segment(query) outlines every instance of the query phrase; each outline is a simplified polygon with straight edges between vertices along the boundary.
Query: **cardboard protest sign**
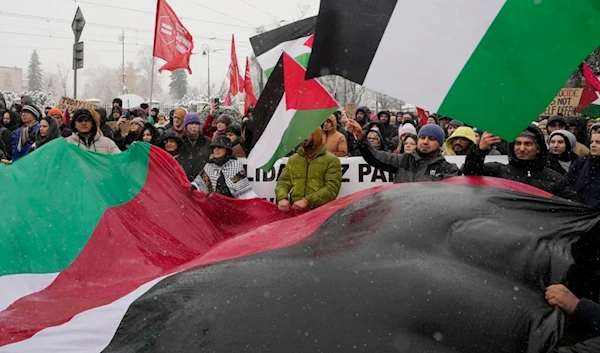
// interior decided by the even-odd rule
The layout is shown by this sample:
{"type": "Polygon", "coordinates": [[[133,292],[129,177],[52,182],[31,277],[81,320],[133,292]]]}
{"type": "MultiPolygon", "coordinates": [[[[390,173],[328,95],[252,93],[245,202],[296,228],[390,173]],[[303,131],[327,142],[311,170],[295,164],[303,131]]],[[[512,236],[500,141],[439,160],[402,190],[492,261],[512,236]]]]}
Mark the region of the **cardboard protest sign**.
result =
{"type": "Polygon", "coordinates": [[[62,96],[57,105],[62,110],[68,110],[70,113],[78,109],[83,109],[94,110],[99,107],[98,105],[93,103],[80,100],[64,96],[62,96]]]}
{"type": "Polygon", "coordinates": [[[578,107],[581,97],[583,89],[581,88],[563,88],[558,94],[548,107],[541,115],[548,116],[555,116],[561,114],[564,116],[571,116],[576,115],[576,108],[578,107]]]}

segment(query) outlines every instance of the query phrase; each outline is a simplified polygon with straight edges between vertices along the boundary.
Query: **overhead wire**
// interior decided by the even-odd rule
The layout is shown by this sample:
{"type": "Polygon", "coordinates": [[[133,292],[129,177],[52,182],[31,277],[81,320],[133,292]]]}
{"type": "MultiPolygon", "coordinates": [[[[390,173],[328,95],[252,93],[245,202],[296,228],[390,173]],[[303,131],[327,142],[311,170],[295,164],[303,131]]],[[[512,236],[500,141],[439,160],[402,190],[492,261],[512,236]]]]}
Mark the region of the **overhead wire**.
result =
{"type": "Polygon", "coordinates": [[[273,19],[275,19],[279,21],[283,21],[284,20],[275,15],[259,7],[258,7],[251,3],[245,0],[239,0],[242,2],[264,13],[268,15],[273,19]]]}
{"type": "MultiPolygon", "coordinates": [[[[38,16],[21,14],[10,13],[6,12],[0,11],[0,16],[12,17],[17,18],[22,18],[36,20],[48,21],[60,23],[69,23],[69,21],[63,19],[51,18],[46,18],[38,16]]],[[[99,28],[116,29],[120,31],[141,32],[150,33],[154,33],[153,30],[138,28],[131,27],[110,25],[104,24],[93,23],[87,22],[86,26],[98,27],[99,28]]],[[[203,36],[193,35],[194,38],[225,43],[229,43],[230,41],[226,39],[220,39],[216,37],[209,37],[203,36]]],[[[237,46],[248,49],[251,49],[251,46],[242,44],[237,44],[237,46]]]]}
{"type": "MultiPolygon", "coordinates": [[[[74,0],[75,3],[81,3],[98,6],[109,8],[117,9],[127,11],[132,11],[138,13],[145,13],[149,14],[156,15],[156,13],[152,11],[143,10],[128,8],[112,5],[110,5],[80,0],[74,0]]],[[[256,27],[242,26],[224,22],[220,22],[204,20],[197,19],[185,17],[181,17],[181,20],[185,20],[220,25],[233,27],[244,28],[249,28],[251,29],[256,27]]]]}
{"type": "Polygon", "coordinates": [[[231,15],[216,9],[214,9],[205,5],[201,4],[198,3],[192,0],[189,0],[187,1],[195,5],[209,10],[226,16],[237,21],[247,24],[253,27],[254,28],[256,28],[253,24],[246,21],[242,19],[232,16],[231,15]]]}

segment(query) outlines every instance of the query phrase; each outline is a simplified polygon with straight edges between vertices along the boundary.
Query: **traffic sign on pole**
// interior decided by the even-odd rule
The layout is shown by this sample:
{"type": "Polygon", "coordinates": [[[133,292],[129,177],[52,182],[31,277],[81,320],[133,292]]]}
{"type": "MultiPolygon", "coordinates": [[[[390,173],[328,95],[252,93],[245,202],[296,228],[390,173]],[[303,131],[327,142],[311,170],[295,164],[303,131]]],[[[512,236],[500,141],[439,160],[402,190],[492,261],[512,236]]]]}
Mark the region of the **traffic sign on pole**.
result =
{"type": "Polygon", "coordinates": [[[72,24],[72,29],[75,36],[75,42],[79,42],[82,32],[86,22],[84,17],[80,8],[78,7],[74,18],[72,24]]]}

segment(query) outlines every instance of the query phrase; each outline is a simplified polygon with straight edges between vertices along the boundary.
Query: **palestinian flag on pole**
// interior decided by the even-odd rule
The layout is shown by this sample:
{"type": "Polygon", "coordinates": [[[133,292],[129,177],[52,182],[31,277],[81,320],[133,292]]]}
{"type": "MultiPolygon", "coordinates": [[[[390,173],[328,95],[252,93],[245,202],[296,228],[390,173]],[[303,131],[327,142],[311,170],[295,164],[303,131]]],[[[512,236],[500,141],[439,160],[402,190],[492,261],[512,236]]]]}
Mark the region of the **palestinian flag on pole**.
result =
{"type": "Polygon", "coordinates": [[[339,75],[382,93],[398,98],[442,115],[458,119],[498,135],[511,141],[543,111],[583,59],[600,45],[600,0],[584,0],[524,1],[520,0],[456,1],[388,0],[377,2],[377,7],[366,1],[321,0],[313,49],[307,72],[307,79],[332,74],[339,75]]]}
{"type": "Polygon", "coordinates": [[[257,59],[267,77],[270,76],[275,66],[278,62],[283,52],[287,53],[291,56],[304,67],[306,68],[310,57],[317,19],[316,16],[283,26],[250,38],[250,41],[257,59]]]}
{"type": "MultiPolygon", "coordinates": [[[[582,70],[584,78],[586,82],[582,92],[579,104],[575,111],[579,112],[591,105],[594,104],[599,97],[598,92],[600,92],[600,81],[588,65],[584,62],[582,65],[582,70]]],[[[591,108],[588,112],[592,112],[591,108]]]]}
{"type": "Polygon", "coordinates": [[[305,80],[306,71],[300,64],[284,52],[279,61],[276,65],[254,110],[254,121],[252,150],[248,157],[248,163],[266,170],[270,170],[276,161],[285,156],[296,147],[317,128],[334,112],[339,109],[339,105],[327,90],[315,79],[305,80]]]}

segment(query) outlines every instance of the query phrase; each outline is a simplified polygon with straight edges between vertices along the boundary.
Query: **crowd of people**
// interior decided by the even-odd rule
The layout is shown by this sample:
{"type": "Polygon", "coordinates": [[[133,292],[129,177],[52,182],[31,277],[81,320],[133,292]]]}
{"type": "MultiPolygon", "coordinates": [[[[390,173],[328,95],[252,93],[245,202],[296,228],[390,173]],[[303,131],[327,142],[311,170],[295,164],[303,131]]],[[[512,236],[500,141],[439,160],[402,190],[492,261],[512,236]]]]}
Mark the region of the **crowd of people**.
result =
{"type": "MultiPolygon", "coordinates": [[[[276,190],[277,202],[282,211],[293,209],[314,209],[337,198],[341,185],[341,164],[338,157],[360,156],[371,166],[394,174],[394,183],[437,181],[460,175],[489,176],[513,180],[528,184],[563,198],[584,203],[591,207],[600,207],[600,121],[578,117],[541,117],[513,141],[509,142],[457,120],[434,114],[428,115],[426,123],[412,113],[381,111],[374,115],[367,107],[360,107],[350,117],[343,109],[334,113],[292,153],[278,181],[276,190]],[[508,164],[484,162],[488,155],[508,155],[508,164]],[[463,168],[447,161],[446,156],[466,156],[463,168]]],[[[164,149],[182,166],[193,188],[209,193],[216,192],[235,199],[257,197],[247,179],[244,167],[237,159],[247,157],[252,147],[253,109],[249,111],[240,124],[214,106],[206,107],[210,112],[203,122],[198,113],[179,108],[166,114],[145,104],[135,109],[123,109],[121,99],[113,99],[110,114],[103,108],[65,112],[56,107],[46,107],[43,111],[34,105],[30,97],[23,96],[20,103],[7,108],[2,96],[0,100],[1,125],[0,130],[0,160],[5,164],[10,164],[28,154],[34,152],[53,139],[61,138],[86,150],[109,154],[120,153],[141,140],[164,149]]]]}
{"type": "MultiPolygon", "coordinates": [[[[540,117],[511,142],[447,117],[431,114],[424,124],[412,113],[382,111],[374,114],[367,108],[361,107],[351,117],[341,110],[333,114],[292,152],[278,180],[275,192],[278,208],[283,212],[314,209],[336,199],[340,191],[342,179],[341,157],[361,156],[371,166],[394,174],[394,183],[433,182],[460,175],[497,177],[528,184],[554,195],[595,208],[600,208],[600,121],[575,117],[540,117]],[[508,164],[484,162],[489,155],[507,155],[508,164]],[[446,156],[465,156],[465,163],[461,168],[447,161],[446,156]]],[[[257,198],[239,158],[245,158],[251,151],[253,113],[252,108],[238,125],[230,116],[220,113],[217,106],[209,107],[210,113],[203,123],[198,113],[179,108],[166,114],[142,104],[139,109],[125,110],[120,99],[115,99],[110,114],[103,107],[94,110],[80,109],[67,113],[56,107],[46,107],[43,111],[34,105],[30,97],[23,96],[20,103],[8,107],[0,93],[0,161],[8,165],[39,149],[52,140],[61,138],[85,150],[106,154],[118,154],[139,142],[145,142],[163,149],[181,165],[191,183],[191,190],[199,190],[209,194],[215,192],[231,198],[257,198]]],[[[586,322],[597,332],[600,306],[584,298],[577,298],[563,285],[555,285],[547,289],[546,300],[586,322]]],[[[597,340],[583,344],[598,345],[597,340]]]]}

